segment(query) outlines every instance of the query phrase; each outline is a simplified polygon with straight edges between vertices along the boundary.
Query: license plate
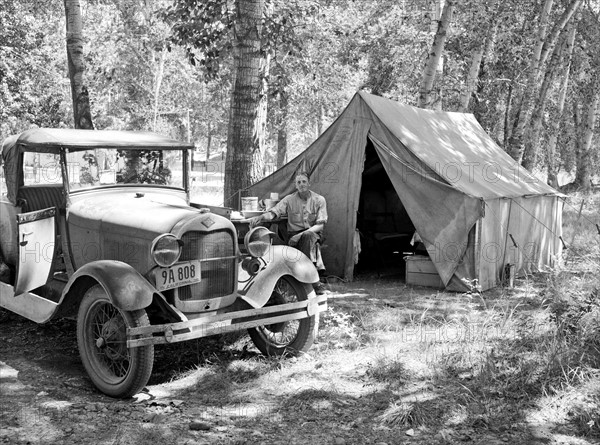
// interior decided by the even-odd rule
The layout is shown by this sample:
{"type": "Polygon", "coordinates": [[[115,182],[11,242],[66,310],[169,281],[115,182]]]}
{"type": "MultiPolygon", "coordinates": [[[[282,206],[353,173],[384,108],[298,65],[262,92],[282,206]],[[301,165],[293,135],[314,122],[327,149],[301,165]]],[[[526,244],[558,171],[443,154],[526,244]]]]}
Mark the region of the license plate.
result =
{"type": "Polygon", "coordinates": [[[200,282],[201,280],[201,265],[200,261],[190,261],[176,264],[167,268],[160,268],[155,270],[154,274],[155,276],[156,286],[159,291],[167,290],[200,282]]]}

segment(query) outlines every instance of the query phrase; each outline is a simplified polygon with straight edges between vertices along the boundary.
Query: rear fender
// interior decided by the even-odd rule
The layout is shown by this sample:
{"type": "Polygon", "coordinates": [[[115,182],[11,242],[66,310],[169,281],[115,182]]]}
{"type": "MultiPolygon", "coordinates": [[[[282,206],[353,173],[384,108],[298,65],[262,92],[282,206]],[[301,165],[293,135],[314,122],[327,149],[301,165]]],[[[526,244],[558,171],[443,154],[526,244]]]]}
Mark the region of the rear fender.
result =
{"type": "Polygon", "coordinates": [[[146,308],[153,302],[153,295],[157,292],[151,284],[138,272],[134,268],[127,264],[122,262],[109,260],[100,260],[85,265],[78,269],[70,279],[63,292],[63,298],[67,297],[66,300],[71,300],[69,293],[72,289],[75,293],[81,286],[82,282],[90,282],[90,279],[100,284],[105,291],[114,306],[125,311],[131,311],[146,308]]]}
{"type": "Polygon", "coordinates": [[[285,275],[289,275],[295,278],[300,282],[304,284],[305,289],[310,298],[315,296],[311,283],[315,283],[319,281],[318,273],[315,267],[308,257],[296,249],[288,246],[276,245],[278,246],[272,246],[263,258],[269,264],[262,270],[240,290],[241,298],[255,308],[263,307],[268,301],[279,278],[285,275]]]}

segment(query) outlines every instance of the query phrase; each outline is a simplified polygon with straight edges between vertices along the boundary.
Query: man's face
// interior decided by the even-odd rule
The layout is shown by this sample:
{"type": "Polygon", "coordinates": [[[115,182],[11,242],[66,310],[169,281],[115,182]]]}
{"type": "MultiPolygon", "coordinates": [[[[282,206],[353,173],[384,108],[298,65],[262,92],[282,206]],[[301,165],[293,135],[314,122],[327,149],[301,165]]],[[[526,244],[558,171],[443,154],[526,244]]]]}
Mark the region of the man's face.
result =
{"type": "Polygon", "coordinates": [[[297,191],[302,193],[308,191],[310,184],[308,178],[304,175],[297,175],[295,179],[295,186],[297,190],[297,191]]]}

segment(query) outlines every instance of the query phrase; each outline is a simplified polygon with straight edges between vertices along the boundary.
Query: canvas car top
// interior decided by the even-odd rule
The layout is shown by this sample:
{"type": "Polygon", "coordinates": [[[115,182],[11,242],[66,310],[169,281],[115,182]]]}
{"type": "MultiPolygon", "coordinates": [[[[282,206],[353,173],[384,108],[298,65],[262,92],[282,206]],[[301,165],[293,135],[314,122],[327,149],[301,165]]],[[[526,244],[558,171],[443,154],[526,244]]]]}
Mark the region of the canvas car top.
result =
{"type": "MultiPolygon", "coordinates": [[[[30,151],[49,153],[59,153],[61,148],[66,148],[72,151],[85,150],[93,148],[118,148],[159,150],[178,149],[193,149],[193,144],[181,142],[155,133],[138,131],[96,130],[65,129],[38,128],[25,131],[18,135],[17,139],[7,138],[7,142],[13,142],[17,146],[30,151]]],[[[3,152],[10,148],[10,144],[4,143],[3,152]]]]}
{"type": "Polygon", "coordinates": [[[24,131],[18,135],[14,135],[5,139],[2,145],[2,158],[7,190],[7,197],[11,203],[15,204],[19,178],[19,158],[18,154],[27,151],[42,153],[58,154],[64,147],[70,151],[82,151],[97,148],[147,150],[194,149],[193,144],[181,142],[161,135],[149,132],[105,130],[58,129],[48,128],[37,128],[24,131]]]}

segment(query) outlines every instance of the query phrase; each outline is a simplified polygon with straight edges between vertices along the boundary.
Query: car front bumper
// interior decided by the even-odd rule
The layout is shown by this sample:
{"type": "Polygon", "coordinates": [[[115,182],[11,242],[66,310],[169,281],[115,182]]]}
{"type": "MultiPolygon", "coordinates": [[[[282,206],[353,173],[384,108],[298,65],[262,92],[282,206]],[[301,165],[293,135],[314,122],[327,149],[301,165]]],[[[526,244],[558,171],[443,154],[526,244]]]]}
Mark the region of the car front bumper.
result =
{"type": "Polygon", "coordinates": [[[326,310],[327,306],[327,295],[321,295],[302,301],[253,309],[247,309],[219,314],[205,314],[203,317],[180,322],[131,328],[127,328],[127,348],[151,345],[175,343],[213,335],[242,330],[259,326],[267,325],[310,317],[326,310]]]}

